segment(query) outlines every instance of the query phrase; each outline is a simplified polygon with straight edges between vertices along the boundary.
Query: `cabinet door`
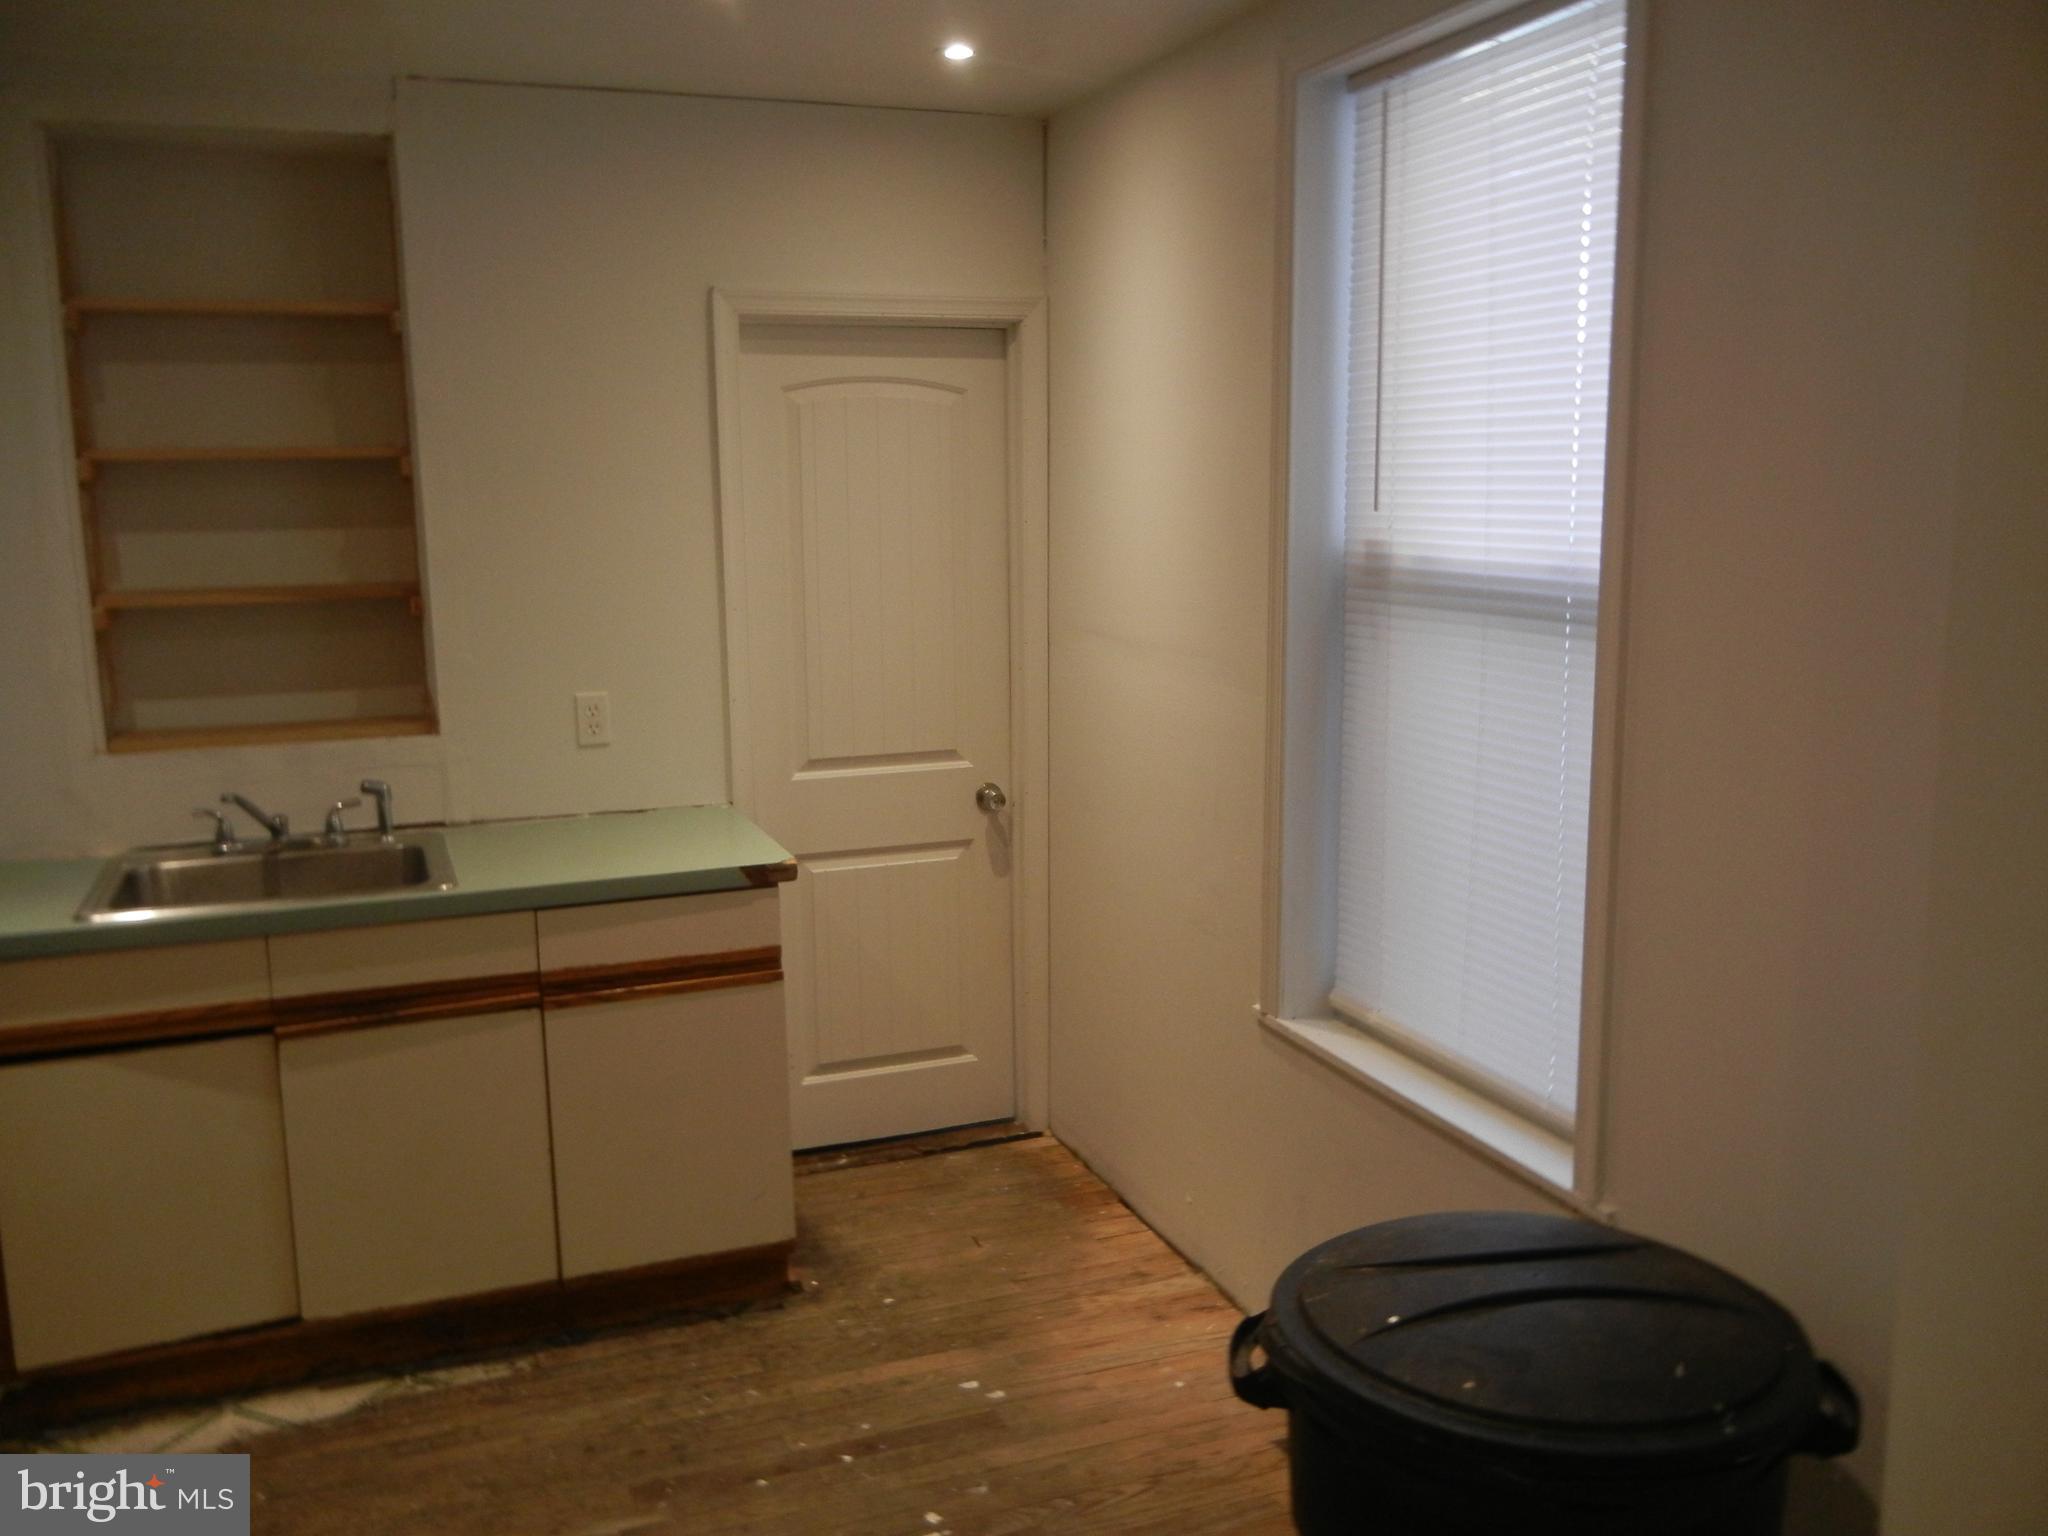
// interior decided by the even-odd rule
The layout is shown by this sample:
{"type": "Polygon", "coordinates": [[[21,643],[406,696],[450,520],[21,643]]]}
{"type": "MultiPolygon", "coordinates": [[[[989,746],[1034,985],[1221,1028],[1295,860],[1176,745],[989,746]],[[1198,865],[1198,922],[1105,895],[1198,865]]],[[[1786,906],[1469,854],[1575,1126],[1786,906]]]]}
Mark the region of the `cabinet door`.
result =
{"type": "Polygon", "coordinates": [[[545,1075],[539,1012],[528,1010],[288,1037],[279,1046],[302,1309],[310,1319],[388,1308],[552,1280],[559,1274],[553,1217],[545,1075]]]}
{"type": "Polygon", "coordinates": [[[540,958],[549,997],[556,998],[578,978],[614,978],[624,985],[606,1000],[547,1004],[546,1038],[562,1260],[564,1276],[584,1275],[787,1241],[794,1233],[783,986],[775,980],[660,991],[665,961],[681,976],[695,965],[774,975],[779,932],[777,892],[754,890],[539,912],[540,958]]]}
{"type": "Polygon", "coordinates": [[[0,1240],[17,1365],[24,1369],[287,1318],[298,1312],[275,1042],[267,1034],[23,1064],[0,1069],[0,1240]]]}
{"type": "Polygon", "coordinates": [[[782,1242],[795,1235],[782,985],[777,983],[548,1010],[546,1038],[563,1274],[575,1276],[782,1242]]]}

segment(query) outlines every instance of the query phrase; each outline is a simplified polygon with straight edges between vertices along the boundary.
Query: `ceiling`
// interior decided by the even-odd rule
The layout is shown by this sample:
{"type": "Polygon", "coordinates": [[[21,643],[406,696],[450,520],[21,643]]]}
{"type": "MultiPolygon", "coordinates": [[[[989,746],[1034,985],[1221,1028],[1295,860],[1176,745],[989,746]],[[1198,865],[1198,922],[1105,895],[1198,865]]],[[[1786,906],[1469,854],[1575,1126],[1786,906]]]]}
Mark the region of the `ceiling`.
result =
{"type": "Polygon", "coordinates": [[[1246,9],[1257,0],[0,0],[0,83],[25,86],[215,87],[309,81],[357,87],[411,75],[1038,115],[1069,103],[1246,9]],[[947,64],[937,50],[955,37],[972,42],[979,55],[966,65],[947,64]]]}

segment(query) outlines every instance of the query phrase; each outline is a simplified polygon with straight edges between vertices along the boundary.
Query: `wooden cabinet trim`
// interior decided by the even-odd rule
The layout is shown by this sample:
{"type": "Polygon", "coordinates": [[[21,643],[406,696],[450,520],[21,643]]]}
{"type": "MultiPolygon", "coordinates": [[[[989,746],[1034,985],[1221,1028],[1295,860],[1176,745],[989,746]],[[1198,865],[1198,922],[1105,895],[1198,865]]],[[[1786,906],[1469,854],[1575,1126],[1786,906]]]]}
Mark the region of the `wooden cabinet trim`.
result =
{"type": "Polygon", "coordinates": [[[252,1000],[187,1008],[18,1026],[0,1030],[0,1062],[256,1032],[273,1027],[273,1006],[267,1000],[252,1000]]]}
{"type": "Polygon", "coordinates": [[[286,1038],[536,1007],[565,1008],[725,987],[769,984],[783,979],[779,945],[753,949],[533,973],[525,972],[405,985],[54,1022],[0,1029],[0,1063],[264,1031],[286,1038]]]}
{"type": "Polygon", "coordinates": [[[784,979],[783,971],[772,969],[700,976],[688,976],[609,989],[572,992],[543,997],[544,1009],[553,1012],[599,1004],[640,1000],[672,995],[719,989],[771,984],[784,979]]]}
{"type": "Polygon", "coordinates": [[[541,995],[538,977],[532,973],[516,973],[486,977],[310,995],[278,1001],[272,1005],[275,1033],[282,1040],[368,1028],[522,1010],[539,1006],[541,995]]]}
{"type": "Polygon", "coordinates": [[[726,987],[772,984],[783,979],[779,945],[716,954],[561,969],[542,974],[541,999],[544,1008],[552,1010],[726,987]]]}
{"type": "Polygon", "coordinates": [[[798,862],[793,858],[775,864],[740,866],[739,870],[751,887],[764,888],[796,880],[798,873],[798,862]]]}

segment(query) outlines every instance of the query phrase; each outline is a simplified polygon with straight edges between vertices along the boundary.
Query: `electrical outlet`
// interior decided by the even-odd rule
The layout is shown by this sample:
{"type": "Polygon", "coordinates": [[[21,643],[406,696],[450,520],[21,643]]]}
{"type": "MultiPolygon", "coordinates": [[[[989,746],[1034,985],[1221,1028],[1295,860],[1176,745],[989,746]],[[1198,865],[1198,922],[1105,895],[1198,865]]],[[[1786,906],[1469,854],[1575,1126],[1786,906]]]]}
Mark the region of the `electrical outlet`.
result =
{"type": "Polygon", "coordinates": [[[609,745],[611,740],[608,692],[593,692],[581,692],[574,695],[576,738],[579,747],[592,747],[609,745]]]}

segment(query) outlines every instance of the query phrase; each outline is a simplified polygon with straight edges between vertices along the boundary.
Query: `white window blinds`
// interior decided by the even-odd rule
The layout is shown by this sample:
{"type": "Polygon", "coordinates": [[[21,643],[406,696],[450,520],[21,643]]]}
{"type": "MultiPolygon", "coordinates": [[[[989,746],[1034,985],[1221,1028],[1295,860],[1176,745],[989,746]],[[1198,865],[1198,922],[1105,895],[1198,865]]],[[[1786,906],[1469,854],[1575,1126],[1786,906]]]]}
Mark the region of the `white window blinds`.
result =
{"type": "Polygon", "coordinates": [[[1575,1109],[1597,610],[1624,45],[1622,0],[1596,0],[1556,10],[1356,89],[1346,495],[1344,682],[1335,1008],[1537,1117],[1567,1127],[1575,1109]]]}

